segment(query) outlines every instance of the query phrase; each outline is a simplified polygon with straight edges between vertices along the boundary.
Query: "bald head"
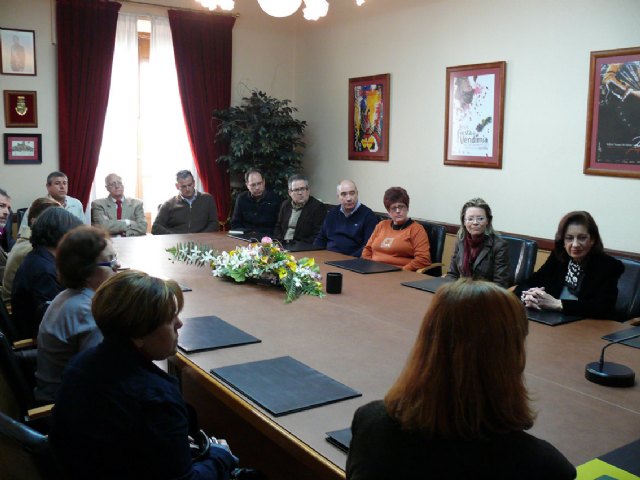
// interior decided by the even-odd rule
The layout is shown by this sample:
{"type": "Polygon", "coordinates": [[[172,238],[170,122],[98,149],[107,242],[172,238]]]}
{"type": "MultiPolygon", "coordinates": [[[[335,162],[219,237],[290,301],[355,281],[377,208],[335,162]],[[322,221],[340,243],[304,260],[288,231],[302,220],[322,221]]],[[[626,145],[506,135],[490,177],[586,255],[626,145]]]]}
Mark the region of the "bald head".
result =
{"type": "Polygon", "coordinates": [[[358,192],[356,184],[351,180],[342,180],[337,186],[337,194],[339,202],[343,210],[347,215],[352,213],[356,206],[358,202],[358,192]]]}

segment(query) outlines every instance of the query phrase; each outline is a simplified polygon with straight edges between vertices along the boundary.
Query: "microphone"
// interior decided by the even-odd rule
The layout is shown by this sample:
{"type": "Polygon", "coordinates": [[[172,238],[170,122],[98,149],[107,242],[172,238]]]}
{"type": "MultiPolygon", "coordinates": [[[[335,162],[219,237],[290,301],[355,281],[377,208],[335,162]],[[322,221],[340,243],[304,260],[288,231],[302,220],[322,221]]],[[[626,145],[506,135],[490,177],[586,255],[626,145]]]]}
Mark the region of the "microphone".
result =
{"type": "Polygon", "coordinates": [[[632,369],[624,365],[612,362],[604,362],[604,350],[613,345],[629,340],[640,337],[640,332],[636,331],[630,335],[611,342],[602,348],[600,358],[598,362],[592,362],[586,365],[585,372],[585,378],[590,381],[604,386],[619,387],[632,387],[635,382],[635,374],[632,369]]]}

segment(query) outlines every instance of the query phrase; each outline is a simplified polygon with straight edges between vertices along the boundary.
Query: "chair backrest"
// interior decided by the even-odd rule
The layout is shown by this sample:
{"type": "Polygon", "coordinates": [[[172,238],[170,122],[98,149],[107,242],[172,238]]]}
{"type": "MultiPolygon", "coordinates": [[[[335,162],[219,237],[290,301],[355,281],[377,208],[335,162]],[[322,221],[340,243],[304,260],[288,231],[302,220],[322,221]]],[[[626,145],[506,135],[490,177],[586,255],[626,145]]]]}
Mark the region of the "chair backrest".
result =
{"type": "Polygon", "coordinates": [[[19,208],[16,212],[16,222],[18,233],[19,233],[21,223],[25,214],[27,210],[27,207],[22,207],[24,208],[19,208]]]}
{"type": "Polygon", "coordinates": [[[508,235],[501,235],[501,238],[508,242],[509,248],[510,274],[510,285],[516,285],[522,283],[533,274],[537,255],[538,247],[535,241],[519,237],[508,235]]]}
{"type": "Polygon", "coordinates": [[[615,257],[623,263],[625,268],[624,272],[618,281],[618,296],[615,309],[617,319],[625,321],[632,318],[640,317],[640,261],[624,257],[615,257]]]}
{"type": "Polygon", "coordinates": [[[28,410],[35,406],[33,390],[35,386],[35,376],[31,366],[23,365],[22,361],[14,351],[11,344],[8,340],[4,333],[0,332],[0,374],[11,391],[16,400],[21,419],[26,419],[28,415],[28,410]]]}
{"type": "MultiPolygon", "coordinates": [[[[441,263],[443,255],[446,236],[446,227],[442,225],[420,220],[418,222],[425,228],[430,244],[430,254],[432,263],[441,263]]],[[[442,276],[442,267],[430,269],[425,272],[429,275],[438,277],[442,276]]]]}
{"type": "Polygon", "coordinates": [[[60,472],[51,452],[47,436],[40,433],[26,425],[0,412],[0,463],[2,467],[3,478],[55,479],[61,478],[60,472]]]}
{"type": "Polygon", "coordinates": [[[20,340],[19,336],[4,302],[0,299],[0,331],[4,333],[7,337],[10,343],[20,340]]]}

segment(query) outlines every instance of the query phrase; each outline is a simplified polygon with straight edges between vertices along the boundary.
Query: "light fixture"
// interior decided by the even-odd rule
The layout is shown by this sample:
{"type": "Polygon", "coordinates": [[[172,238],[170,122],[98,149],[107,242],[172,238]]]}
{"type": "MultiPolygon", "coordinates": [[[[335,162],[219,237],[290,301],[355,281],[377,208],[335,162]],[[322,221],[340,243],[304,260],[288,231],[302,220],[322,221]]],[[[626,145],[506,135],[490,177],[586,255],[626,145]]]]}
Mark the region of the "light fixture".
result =
{"type": "MultiPolygon", "coordinates": [[[[300,7],[303,0],[257,0],[263,11],[271,16],[278,17],[286,17],[294,14],[300,7]]],[[[305,19],[314,21],[327,15],[330,3],[326,0],[304,0],[305,7],[303,10],[303,15],[305,19]]],[[[235,5],[234,0],[195,0],[211,11],[218,9],[229,11],[233,9],[235,5]]],[[[356,4],[360,6],[364,4],[366,0],[356,0],[356,4]]]]}

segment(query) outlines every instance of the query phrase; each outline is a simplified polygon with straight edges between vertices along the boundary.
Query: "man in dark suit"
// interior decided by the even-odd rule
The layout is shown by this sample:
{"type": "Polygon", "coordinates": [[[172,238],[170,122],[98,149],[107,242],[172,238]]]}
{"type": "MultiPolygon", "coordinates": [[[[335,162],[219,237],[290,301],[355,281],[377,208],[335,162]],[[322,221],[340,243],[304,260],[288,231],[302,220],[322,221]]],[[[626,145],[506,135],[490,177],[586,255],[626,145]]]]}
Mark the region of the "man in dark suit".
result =
{"type": "Polygon", "coordinates": [[[255,169],[250,169],[245,174],[245,180],[248,191],[240,193],[237,197],[231,221],[231,230],[242,230],[248,233],[255,232],[264,235],[272,235],[282,200],[275,192],[267,188],[264,178],[261,172],[255,169]]]}
{"type": "Polygon", "coordinates": [[[295,174],[288,179],[288,188],[290,199],[285,200],[281,205],[277,222],[274,231],[274,237],[281,240],[288,241],[294,240],[311,244],[321,229],[326,213],[325,205],[310,194],[308,179],[304,175],[295,174]]]}

